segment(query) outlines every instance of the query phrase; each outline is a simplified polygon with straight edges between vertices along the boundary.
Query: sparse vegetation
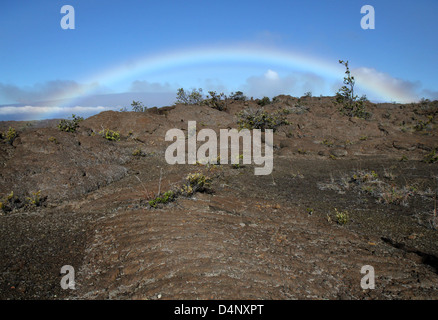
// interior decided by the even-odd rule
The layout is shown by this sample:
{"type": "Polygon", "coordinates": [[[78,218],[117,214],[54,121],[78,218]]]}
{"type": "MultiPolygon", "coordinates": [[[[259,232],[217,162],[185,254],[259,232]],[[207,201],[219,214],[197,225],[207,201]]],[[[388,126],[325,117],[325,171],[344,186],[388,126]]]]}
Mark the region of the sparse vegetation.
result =
{"type": "Polygon", "coordinates": [[[43,200],[41,197],[41,190],[38,191],[33,193],[32,192],[31,196],[26,198],[27,202],[29,205],[37,207],[40,206],[43,200]]]}
{"type": "Polygon", "coordinates": [[[6,195],[0,198],[0,213],[6,214],[20,209],[30,209],[36,207],[40,207],[47,198],[41,196],[41,190],[31,193],[31,195],[23,200],[16,196],[13,191],[6,195]]]}
{"type": "Polygon", "coordinates": [[[420,120],[418,120],[416,124],[413,127],[414,130],[417,131],[421,131],[425,130],[430,127],[430,123],[431,124],[433,120],[433,116],[431,115],[429,115],[426,121],[420,120]]]}
{"type": "Polygon", "coordinates": [[[375,198],[377,203],[386,204],[390,204],[408,206],[410,198],[420,194],[418,188],[413,185],[409,185],[407,184],[402,187],[397,186],[391,181],[395,181],[395,175],[384,168],[383,177],[390,182],[383,181],[376,172],[372,170],[358,170],[352,173],[352,175],[348,177],[342,177],[338,183],[333,178],[331,184],[320,185],[320,189],[327,189],[340,191],[343,190],[356,190],[357,192],[369,195],[375,198]]]}
{"type": "Polygon", "coordinates": [[[175,193],[172,191],[168,191],[163,194],[149,201],[149,205],[153,208],[156,208],[161,202],[161,204],[165,204],[170,202],[174,200],[176,197],[175,193]]]}
{"type": "Polygon", "coordinates": [[[0,199],[0,210],[2,213],[6,213],[11,211],[15,208],[17,207],[18,198],[14,196],[14,192],[12,190],[8,195],[4,196],[0,199]]]}
{"type": "Polygon", "coordinates": [[[14,141],[18,135],[15,129],[11,127],[9,127],[9,128],[5,135],[4,136],[5,141],[9,144],[12,145],[14,141]]]}
{"type": "Polygon", "coordinates": [[[407,187],[400,188],[394,185],[388,186],[390,185],[383,185],[383,187],[379,190],[380,192],[378,200],[380,203],[402,205],[407,206],[408,204],[407,202],[409,197],[414,195],[415,189],[407,187]]]}
{"type": "Polygon", "coordinates": [[[107,129],[99,132],[99,136],[100,135],[104,138],[110,141],[119,141],[120,139],[120,134],[119,132],[108,129],[107,129]]]}
{"type": "Polygon", "coordinates": [[[438,161],[438,154],[436,154],[436,149],[433,149],[430,153],[425,156],[423,161],[427,163],[434,163],[438,161]]]}
{"type": "Polygon", "coordinates": [[[197,192],[203,192],[207,191],[210,187],[211,182],[211,178],[208,177],[200,173],[194,173],[196,174],[191,174],[187,175],[183,184],[181,188],[180,189],[181,194],[187,196],[189,196],[197,192]]]}
{"type": "Polygon", "coordinates": [[[223,93],[219,93],[219,94],[214,91],[209,91],[209,95],[202,103],[214,109],[221,111],[223,111],[227,109],[227,98],[225,94],[223,93]]]}
{"type": "Polygon", "coordinates": [[[52,136],[48,138],[48,141],[52,143],[59,144],[59,143],[55,137],[52,136]]]}
{"type": "Polygon", "coordinates": [[[322,142],[322,144],[328,146],[328,147],[332,147],[334,144],[334,142],[327,139],[324,139],[322,142]]]}
{"type": "Polygon", "coordinates": [[[166,204],[173,201],[180,196],[190,197],[197,192],[205,192],[209,190],[211,182],[211,178],[206,176],[201,173],[195,173],[191,174],[188,174],[183,181],[182,185],[172,190],[167,191],[159,195],[153,199],[148,201],[149,206],[152,208],[157,208],[159,204],[166,204]]]}
{"type": "Polygon", "coordinates": [[[73,114],[72,117],[72,119],[62,119],[58,125],[59,130],[66,132],[75,132],[79,126],[79,123],[85,119],[81,117],[79,117],[73,114]]]}
{"type": "Polygon", "coordinates": [[[266,129],[271,129],[275,132],[279,126],[286,125],[290,123],[286,120],[286,118],[283,114],[277,113],[272,115],[267,112],[263,109],[258,109],[248,108],[243,110],[237,114],[238,118],[238,123],[240,130],[245,128],[250,130],[255,129],[260,129],[263,131],[266,129]]]}
{"type": "Polygon", "coordinates": [[[136,148],[132,153],[132,155],[138,157],[143,157],[147,155],[139,148],[136,148]]]}
{"type": "Polygon", "coordinates": [[[349,219],[349,215],[347,211],[338,211],[335,207],[335,214],[336,222],[341,225],[344,225],[348,223],[349,219]]]}

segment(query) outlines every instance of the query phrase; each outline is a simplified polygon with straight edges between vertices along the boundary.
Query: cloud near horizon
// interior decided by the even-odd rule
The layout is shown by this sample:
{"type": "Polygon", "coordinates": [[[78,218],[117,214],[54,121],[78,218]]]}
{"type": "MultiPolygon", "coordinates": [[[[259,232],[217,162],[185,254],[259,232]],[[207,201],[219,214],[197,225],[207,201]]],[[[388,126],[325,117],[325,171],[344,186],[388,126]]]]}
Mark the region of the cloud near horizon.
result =
{"type": "Polygon", "coordinates": [[[111,107],[95,106],[97,107],[84,107],[82,106],[68,107],[38,106],[8,106],[0,107],[0,120],[3,118],[7,118],[7,120],[25,121],[36,120],[50,119],[59,118],[67,118],[74,114],[86,117],[105,111],[113,110],[117,110],[117,108],[111,107]]]}
{"type": "Polygon", "coordinates": [[[39,101],[44,101],[64,98],[68,97],[71,93],[77,94],[89,92],[104,94],[110,92],[110,90],[101,86],[97,83],[83,84],[70,80],[54,80],[43,83],[37,83],[31,86],[20,87],[13,84],[8,84],[0,83],[0,101],[6,101],[6,104],[12,104],[16,103],[25,104],[30,104],[39,101]]]}
{"type": "MultiPolygon", "coordinates": [[[[381,72],[373,68],[360,67],[352,70],[352,73],[355,77],[357,85],[361,87],[361,84],[370,84],[374,87],[391,95],[393,100],[402,103],[409,103],[420,100],[420,96],[426,91],[421,89],[422,86],[420,81],[414,82],[409,81],[393,77],[386,73],[381,72]]],[[[367,94],[367,96],[372,96],[372,94],[367,94]]]]}

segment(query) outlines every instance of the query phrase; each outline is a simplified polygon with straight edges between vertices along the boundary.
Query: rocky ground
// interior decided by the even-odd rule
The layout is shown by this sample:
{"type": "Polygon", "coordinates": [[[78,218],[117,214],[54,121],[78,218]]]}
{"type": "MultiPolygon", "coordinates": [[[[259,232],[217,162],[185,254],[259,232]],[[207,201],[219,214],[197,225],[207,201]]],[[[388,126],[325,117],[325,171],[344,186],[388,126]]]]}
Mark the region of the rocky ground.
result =
{"type": "Polygon", "coordinates": [[[210,128],[216,130],[237,127],[237,113],[247,108],[259,108],[256,101],[232,101],[225,112],[205,106],[179,105],[140,112],[104,112],[81,122],[76,132],[62,132],[55,127],[59,121],[0,123],[0,130],[4,132],[12,125],[19,133],[11,145],[4,138],[0,145],[0,196],[3,207],[0,217],[0,299],[438,299],[438,222],[435,215],[438,168],[433,150],[437,147],[437,101],[410,105],[367,103],[366,108],[373,114],[370,120],[342,116],[332,97],[281,97],[263,108],[270,113],[282,112],[290,123],[280,126],[274,136],[274,169],[271,175],[254,176],[254,165],[168,165],[164,156],[168,143],[164,138],[168,129],[177,128],[187,131],[188,121],[197,121],[197,129],[210,128]],[[160,193],[177,188],[189,173],[200,173],[212,179],[208,189],[152,208],[148,202],[160,193]],[[63,265],[74,266],[76,290],[63,290],[60,285],[63,265]],[[375,289],[362,290],[361,269],[366,264],[375,269],[375,289]],[[109,141],[98,134],[103,128],[120,132],[120,141],[109,141]]]}

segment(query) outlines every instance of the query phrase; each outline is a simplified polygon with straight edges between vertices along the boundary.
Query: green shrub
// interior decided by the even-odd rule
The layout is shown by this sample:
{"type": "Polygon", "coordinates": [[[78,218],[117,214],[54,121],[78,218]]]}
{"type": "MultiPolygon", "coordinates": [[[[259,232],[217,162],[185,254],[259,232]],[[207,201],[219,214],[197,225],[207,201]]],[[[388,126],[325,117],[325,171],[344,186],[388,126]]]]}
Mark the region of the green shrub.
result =
{"type": "Polygon", "coordinates": [[[38,191],[31,194],[31,197],[27,197],[26,199],[29,205],[35,206],[37,207],[41,205],[43,200],[41,197],[41,190],[38,191]]]}
{"type": "Polygon", "coordinates": [[[261,106],[265,106],[271,104],[271,102],[270,98],[265,96],[266,97],[264,97],[260,100],[256,103],[261,106]]]}
{"type": "Polygon", "coordinates": [[[59,130],[67,132],[75,132],[79,126],[79,123],[84,120],[82,117],[77,117],[77,116],[73,114],[71,120],[62,119],[58,125],[59,130]]]}
{"type": "Polygon", "coordinates": [[[227,99],[224,93],[220,93],[218,94],[214,91],[209,91],[209,96],[202,103],[212,108],[216,109],[220,111],[223,111],[227,109],[226,100],[227,99]]]}
{"type": "Polygon", "coordinates": [[[19,199],[15,196],[13,191],[11,191],[8,195],[4,196],[0,199],[0,210],[2,213],[6,213],[19,208],[22,206],[19,199]]]}
{"type": "Polygon", "coordinates": [[[428,128],[428,126],[432,123],[433,117],[434,116],[429,115],[427,121],[419,120],[418,121],[413,127],[416,131],[422,131],[428,128]]]}
{"type": "Polygon", "coordinates": [[[158,204],[165,204],[174,200],[176,196],[174,192],[172,191],[168,191],[163,194],[149,201],[149,205],[154,208],[156,208],[158,204]]]}
{"type": "Polygon", "coordinates": [[[240,130],[245,128],[250,130],[255,129],[261,129],[263,132],[267,129],[271,129],[275,132],[279,126],[289,124],[284,115],[280,113],[278,113],[271,115],[263,109],[255,109],[249,108],[244,110],[237,114],[238,118],[238,123],[240,130]]]}
{"type": "Polygon", "coordinates": [[[191,174],[187,175],[183,184],[183,185],[180,190],[181,193],[186,196],[189,196],[197,192],[204,192],[208,190],[210,188],[211,180],[209,177],[204,175],[200,173],[194,173],[196,174],[191,174]]]}
{"type": "Polygon", "coordinates": [[[136,148],[138,149],[135,149],[132,153],[133,156],[145,156],[145,154],[140,148],[136,148]]]}
{"type": "Polygon", "coordinates": [[[12,145],[12,144],[18,135],[15,129],[11,127],[9,127],[9,128],[5,135],[4,134],[4,138],[7,143],[12,145]]]}
{"type": "Polygon", "coordinates": [[[338,211],[335,207],[335,217],[338,224],[343,225],[347,224],[349,220],[349,215],[347,211],[341,211],[343,212],[338,211]]]}
{"type": "Polygon", "coordinates": [[[174,189],[166,192],[147,202],[151,208],[156,208],[160,204],[166,204],[170,202],[175,200],[179,196],[184,196],[188,197],[192,196],[195,192],[205,192],[210,189],[211,179],[201,173],[196,173],[192,174],[188,174],[184,180],[181,186],[174,189]]]}
{"type": "Polygon", "coordinates": [[[119,141],[120,139],[120,134],[119,132],[108,129],[107,129],[99,132],[100,135],[106,139],[112,141],[119,141]]]}
{"type": "Polygon", "coordinates": [[[48,138],[48,141],[56,144],[60,144],[59,143],[55,137],[52,136],[48,138]]]}
{"type": "Polygon", "coordinates": [[[436,149],[433,149],[430,153],[425,156],[423,161],[427,163],[434,163],[438,161],[438,155],[436,153],[436,149]]]}

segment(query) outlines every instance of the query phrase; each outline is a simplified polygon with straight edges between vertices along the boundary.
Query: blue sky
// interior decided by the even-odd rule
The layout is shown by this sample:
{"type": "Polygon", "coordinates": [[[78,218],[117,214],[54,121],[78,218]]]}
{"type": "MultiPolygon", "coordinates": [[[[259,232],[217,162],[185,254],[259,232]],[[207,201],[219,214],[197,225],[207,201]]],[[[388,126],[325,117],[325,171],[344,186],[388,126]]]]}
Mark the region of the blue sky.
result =
{"type": "Polygon", "coordinates": [[[343,71],[337,62],[340,58],[348,61],[357,81],[358,92],[375,101],[414,101],[421,98],[438,99],[438,42],[437,1],[370,0],[234,1],[167,0],[157,1],[133,0],[120,1],[106,0],[24,0],[20,1],[4,0],[0,5],[0,120],[42,118],[64,116],[72,113],[90,115],[105,109],[119,109],[140,98],[146,106],[171,104],[178,87],[229,92],[241,90],[253,97],[273,96],[282,93],[300,96],[309,90],[315,95],[333,95],[342,83],[343,71]],[[72,5],[75,10],[75,30],[63,30],[59,24],[63,16],[60,12],[62,5],[72,5]],[[364,30],[359,26],[363,15],[359,12],[363,5],[372,5],[375,10],[375,30],[364,30]],[[291,56],[289,65],[284,63],[275,52],[291,56]],[[251,54],[266,51],[265,58],[259,59],[251,54]],[[200,52],[218,52],[219,56],[205,55],[200,52]],[[386,95],[371,89],[384,88],[386,95]],[[171,58],[159,60],[169,54],[171,58]],[[226,49],[227,55],[220,56],[226,49]]]}

